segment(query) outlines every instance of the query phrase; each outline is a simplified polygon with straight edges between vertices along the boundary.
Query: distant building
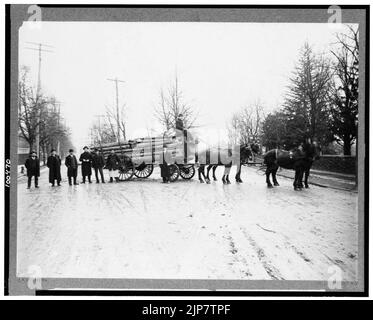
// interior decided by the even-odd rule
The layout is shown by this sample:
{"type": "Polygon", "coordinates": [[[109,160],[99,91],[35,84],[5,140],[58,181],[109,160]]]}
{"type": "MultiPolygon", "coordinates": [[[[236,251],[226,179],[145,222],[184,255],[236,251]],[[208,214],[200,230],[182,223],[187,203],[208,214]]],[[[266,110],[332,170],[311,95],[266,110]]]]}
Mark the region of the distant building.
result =
{"type": "Polygon", "coordinates": [[[28,157],[31,150],[30,150],[28,142],[23,138],[20,135],[18,138],[18,165],[24,165],[25,162],[28,157]]]}

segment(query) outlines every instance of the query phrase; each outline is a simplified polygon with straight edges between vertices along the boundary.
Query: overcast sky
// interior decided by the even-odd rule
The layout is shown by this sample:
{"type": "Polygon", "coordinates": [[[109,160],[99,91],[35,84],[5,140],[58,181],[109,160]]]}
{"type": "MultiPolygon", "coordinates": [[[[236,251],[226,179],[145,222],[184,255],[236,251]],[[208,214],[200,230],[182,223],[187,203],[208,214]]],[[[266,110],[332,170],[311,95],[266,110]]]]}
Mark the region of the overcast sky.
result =
{"type": "Polygon", "coordinates": [[[115,106],[115,85],[106,79],[117,77],[126,82],[119,85],[119,102],[126,105],[127,132],[129,138],[143,136],[148,129],[161,130],[154,116],[154,107],[158,102],[161,87],[167,88],[177,73],[185,99],[200,113],[198,124],[205,130],[224,129],[232,113],[260,98],[269,112],[281,105],[289,78],[299,55],[299,50],[306,41],[318,52],[329,52],[336,30],[327,24],[215,23],[193,23],[95,22],[42,22],[41,29],[31,29],[27,22],[20,28],[19,35],[20,47],[19,64],[30,66],[32,81],[35,85],[37,81],[38,51],[27,50],[27,41],[43,43],[54,46],[53,53],[43,53],[41,77],[42,87],[45,92],[53,95],[62,102],[61,111],[71,129],[73,142],[78,149],[89,142],[88,134],[95,115],[103,114],[106,106],[115,106]]]}

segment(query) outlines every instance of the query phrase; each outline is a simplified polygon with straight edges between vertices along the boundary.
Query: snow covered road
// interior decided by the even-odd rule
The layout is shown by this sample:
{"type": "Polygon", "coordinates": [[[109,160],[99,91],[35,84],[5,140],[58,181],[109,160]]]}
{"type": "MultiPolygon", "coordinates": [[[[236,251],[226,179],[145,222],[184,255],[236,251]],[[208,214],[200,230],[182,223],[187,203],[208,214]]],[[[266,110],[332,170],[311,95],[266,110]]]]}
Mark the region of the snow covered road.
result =
{"type": "MultiPolygon", "coordinates": [[[[299,192],[292,191],[292,180],[279,177],[280,187],[267,189],[264,176],[254,168],[244,167],[242,172],[243,184],[223,185],[220,180],[209,185],[200,184],[195,177],[190,181],[180,180],[171,184],[161,184],[158,169],[146,180],[134,179],[128,182],[99,184],[94,183],[69,187],[65,177],[61,187],[50,187],[47,182],[47,172],[43,172],[40,181],[40,189],[26,190],[25,178],[18,181],[18,209],[17,276],[27,276],[29,268],[34,265],[40,267],[43,277],[197,279],[252,279],[325,280],[329,278],[328,267],[336,265],[342,269],[344,280],[356,280],[358,243],[357,194],[351,192],[315,187],[299,192]]],[[[219,168],[216,175],[220,177],[223,169],[219,168]]],[[[62,176],[67,176],[63,168],[62,176]]]]}

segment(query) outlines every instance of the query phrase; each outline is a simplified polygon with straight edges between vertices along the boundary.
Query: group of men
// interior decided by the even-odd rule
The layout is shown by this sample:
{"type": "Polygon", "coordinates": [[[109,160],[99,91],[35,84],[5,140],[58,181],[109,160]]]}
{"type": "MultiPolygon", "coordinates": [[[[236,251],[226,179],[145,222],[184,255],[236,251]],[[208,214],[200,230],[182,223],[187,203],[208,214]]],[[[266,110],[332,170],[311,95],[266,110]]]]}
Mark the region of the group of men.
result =
{"type": "MultiPolygon", "coordinates": [[[[89,184],[91,183],[92,167],[95,171],[96,183],[100,183],[99,174],[101,179],[101,183],[105,183],[103,170],[105,166],[109,171],[110,182],[119,181],[118,171],[120,164],[120,159],[113,149],[105,161],[103,154],[97,149],[90,153],[88,146],[85,146],[82,153],[79,158],[81,165],[82,183],[85,183],[87,179],[89,184]]],[[[53,187],[56,185],[61,187],[61,159],[53,148],[47,160],[47,166],[49,169],[49,181],[53,187]]],[[[40,162],[35,151],[31,151],[29,158],[25,161],[25,166],[27,170],[28,181],[27,188],[30,190],[32,179],[34,176],[35,188],[39,188],[38,183],[38,178],[40,175],[40,162]]],[[[78,168],[78,162],[73,149],[69,149],[69,153],[65,159],[65,164],[67,168],[67,173],[68,181],[70,186],[80,184],[77,182],[78,168]]]]}

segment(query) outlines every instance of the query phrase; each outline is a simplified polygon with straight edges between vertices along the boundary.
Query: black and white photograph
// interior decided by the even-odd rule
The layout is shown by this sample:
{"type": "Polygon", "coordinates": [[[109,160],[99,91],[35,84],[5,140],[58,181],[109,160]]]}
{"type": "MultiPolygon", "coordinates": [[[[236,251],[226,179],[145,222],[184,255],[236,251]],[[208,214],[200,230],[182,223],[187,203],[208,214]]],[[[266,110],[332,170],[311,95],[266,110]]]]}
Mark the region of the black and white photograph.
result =
{"type": "Polygon", "coordinates": [[[9,104],[5,119],[8,123],[5,191],[8,198],[9,246],[9,295],[33,295],[37,292],[58,289],[206,291],[247,292],[274,292],[364,293],[366,289],[366,265],[368,162],[368,79],[368,7],[328,6],[288,8],[202,7],[90,7],[27,5],[11,5],[6,9],[9,16],[9,104]]]}

